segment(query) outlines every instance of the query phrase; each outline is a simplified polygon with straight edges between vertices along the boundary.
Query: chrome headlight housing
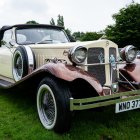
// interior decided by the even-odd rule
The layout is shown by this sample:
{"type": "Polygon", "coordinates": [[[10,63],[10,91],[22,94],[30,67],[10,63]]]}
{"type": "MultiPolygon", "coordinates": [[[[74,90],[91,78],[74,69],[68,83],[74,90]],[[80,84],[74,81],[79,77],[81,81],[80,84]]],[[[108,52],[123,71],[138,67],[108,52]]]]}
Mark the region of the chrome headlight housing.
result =
{"type": "Polygon", "coordinates": [[[133,59],[135,59],[137,54],[137,50],[136,47],[133,46],[133,45],[129,45],[127,46],[120,51],[120,55],[123,60],[130,63],[131,62],[135,60],[133,59]]]}
{"type": "Polygon", "coordinates": [[[87,57],[87,48],[86,48],[82,46],[77,46],[79,47],[74,47],[69,50],[68,56],[70,60],[73,64],[82,64],[85,60],[87,57]]]}

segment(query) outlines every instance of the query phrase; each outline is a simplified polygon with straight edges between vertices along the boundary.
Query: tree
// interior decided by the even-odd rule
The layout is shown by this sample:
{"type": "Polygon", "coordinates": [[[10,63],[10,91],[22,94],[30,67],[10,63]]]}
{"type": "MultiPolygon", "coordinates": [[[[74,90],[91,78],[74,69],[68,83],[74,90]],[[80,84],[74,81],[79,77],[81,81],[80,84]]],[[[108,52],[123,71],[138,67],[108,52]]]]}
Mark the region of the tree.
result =
{"type": "Polygon", "coordinates": [[[81,42],[81,38],[86,34],[83,32],[75,32],[71,35],[76,39],[74,40],[80,40],[81,42]]]}
{"type": "Polygon", "coordinates": [[[39,24],[39,23],[33,20],[26,22],[26,24],[39,24]]]}
{"type": "MultiPolygon", "coordinates": [[[[71,30],[67,28],[65,29],[64,23],[64,19],[63,16],[59,15],[58,15],[57,24],[57,26],[63,27],[65,31],[71,42],[74,42],[75,40],[71,34],[71,30]]],[[[51,18],[50,23],[50,25],[56,25],[56,24],[53,18],[51,18]]]]}
{"type": "Polygon", "coordinates": [[[55,22],[53,18],[51,18],[50,23],[50,25],[55,25],[55,22]]]}
{"type": "Polygon", "coordinates": [[[94,32],[87,32],[81,36],[81,41],[88,41],[97,40],[102,37],[103,34],[98,33],[94,32]]]}
{"type": "Polygon", "coordinates": [[[55,25],[65,28],[64,24],[64,20],[63,16],[59,15],[58,16],[57,21],[57,25],[55,22],[53,18],[51,18],[50,23],[50,25],[55,25]]]}
{"type": "Polygon", "coordinates": [[[115,23],[114,25],[110,25],[105,29],[105,33],[108,39],[109,39],[117,43],[119,46],[120,47],[127,46],[125,45],[131,44],[135,45],[135,46],[140,48],[140,4],[132,2],[132,3],[124,8],[120,9],[120,11],[112,16],[115,21],[115,23]]]}
{"type": "Polygon", "coordinates": [[[71,42],[75,42],[75,38],[72,36],[71,29],[70,31],[67,27],[67,29],[65,29],[65,31],[71,42]]]}
{"type": "Polygon", "coordinates": [[[63,16],[59,15],[58,14],[57,25],[58,26],[60,26],[65,28],[64,24],[64,20],[63,16]]]}

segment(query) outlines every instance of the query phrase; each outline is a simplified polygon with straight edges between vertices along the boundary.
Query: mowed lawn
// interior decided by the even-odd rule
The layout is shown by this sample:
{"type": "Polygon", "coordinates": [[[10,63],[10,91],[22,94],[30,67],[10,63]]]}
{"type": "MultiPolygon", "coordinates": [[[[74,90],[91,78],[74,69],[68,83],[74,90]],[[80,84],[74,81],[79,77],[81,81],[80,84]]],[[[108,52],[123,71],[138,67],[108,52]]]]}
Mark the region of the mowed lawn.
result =
{"type": "Polygon", "coordinates": [[[71,128],[69,132],[62,135],[54,133],[53,131],[48,131],[43,128],[39,121],[37,112],[36,107],[36,103],[34,95],[27,94],[20,94],[20,92],[15,94],[13,93],[4,93],[0,90],[0,140],[140,140],[140,110],[135,110],[127,112],[116,114],[114,112],[114,106],[109,107],[105,107],[101,109],[97,110],[93,110],[79,111],[74,113],[72,120],[72,124],[71,128]]]}

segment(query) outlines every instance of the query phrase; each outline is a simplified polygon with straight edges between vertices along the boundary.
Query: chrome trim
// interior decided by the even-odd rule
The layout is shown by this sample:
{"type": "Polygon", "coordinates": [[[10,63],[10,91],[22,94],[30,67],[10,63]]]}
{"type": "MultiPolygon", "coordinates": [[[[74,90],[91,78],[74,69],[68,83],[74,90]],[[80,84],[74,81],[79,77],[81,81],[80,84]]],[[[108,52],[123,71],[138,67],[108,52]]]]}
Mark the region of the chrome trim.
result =
{"type": "Polygon", "coordinates": [[[68,57],[72,63],[79,65],[80,64],[84,63],[85,59],[86,61],[87,55],[87,48],[82,46],[77,46],[70,48],[70,49],[68,53],[68,57]],[[85,49],[86,51],[86,56],[83,62],[79,62],[74,58],[75,52],[76,50],[80,50],[78,49],[85,49]]]}
{"type": "Polygon", "coordinates": [[[136,89],[126,77],[119,71],[119,73],[130,85],[135,91],[136,89]]]}
{"type": "Polygon", "coordinates": [[[92,64],[78,64],[81,66],[90,66],[103,65],[107,65],[111,63],[94,63],[92,64]]]}
{"type": "Polygon", "coordinates": [[[134,50],[137,48],[132,45],[128,45],[125,50],[126,61],[128,62],[132,62],[136,57],[137,52],[136,54],[135,52],[135,58],[134,56],[133,60],[130,61],[129,59],[129,55],[128,54],[129,50],[135,49],[134,50]]]}
{"type": "MultiPolygon", "coordinates": [[[[101,65],[107,65],[112,64],[110,62],[108,63],[99,63],[87,64],[79,64],[79,66],[88,66],[101,65]]],[[[125,61],[121,62],[115,62],[113,63],[117,64],[131,64],[126,62],[125,61]]],[[[132,64],[133,64],[135,63],[131,63],[132,64]]]]}
{"type": "Polygon", "coordinates": [[[30,74],[34,69],[34,58],[33,53],[30,47],[28,46],[24,46],[24,47],[26,50],[28,58],[28,74],[30,74]]]}

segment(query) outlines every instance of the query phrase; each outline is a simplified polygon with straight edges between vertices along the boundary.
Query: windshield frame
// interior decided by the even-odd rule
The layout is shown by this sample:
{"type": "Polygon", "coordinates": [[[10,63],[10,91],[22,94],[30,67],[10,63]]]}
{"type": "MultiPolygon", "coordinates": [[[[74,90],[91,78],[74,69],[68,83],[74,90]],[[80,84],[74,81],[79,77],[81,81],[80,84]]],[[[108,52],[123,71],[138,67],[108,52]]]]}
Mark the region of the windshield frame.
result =
{"type": "MultiPolygon", "coordinates": [[[[70,42],[70,40],[68,36],[64,30],[64,29],[57,28],[47,27],[49,26],[46,27],[42,26],[44,27],[40,26],[35,26],[31,27],[19,27],[15,28],[15,40],[17,44],[22,45],[36,44],[39,42],[32,42],[23,44],[25,43],[19,43],[17,39],[17,30],[18,30],[22,29],[20,30],[24,29],[22,30],[27,29],[45,29],[48,30],[46,29],[50,30],[61,31],[64,35],[67,41],[65,42],[58,42],[61,43],[66,43],[70,42]]],[[[38,44],[54,44],[56,43],[49,43],[45,42],[47,43],[45,43],[43,42],[38,44]]]]}

